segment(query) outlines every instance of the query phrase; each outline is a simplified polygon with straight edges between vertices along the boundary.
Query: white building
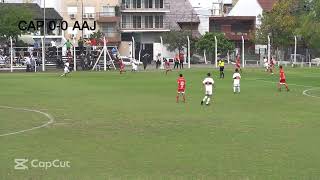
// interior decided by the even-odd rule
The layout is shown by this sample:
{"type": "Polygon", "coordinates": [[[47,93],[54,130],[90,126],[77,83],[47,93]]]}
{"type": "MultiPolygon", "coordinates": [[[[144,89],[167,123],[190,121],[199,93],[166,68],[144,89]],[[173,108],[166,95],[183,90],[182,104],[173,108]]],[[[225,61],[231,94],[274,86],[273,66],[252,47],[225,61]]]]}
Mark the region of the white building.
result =
{"type": "Polygon", "coordinates": [[[270,11],[276,1],[277,0],[239,0],[235,5],[228,15],[229,16],[255,16],[256,18],[256,25],[257,27],[261,25],[261,19],[263,11],[270,11]]]}
{"type": "Polygon", "coordinates": [[[228,4],[230,5],[232,4],[232,0],[189,0],[192,6],[197,13],[200,20],[200,23],[198,29],[200,33],[202,35],[209,31],[209,17],[212,16],[224,16],[223,7],[224,4],[228,4]]]}

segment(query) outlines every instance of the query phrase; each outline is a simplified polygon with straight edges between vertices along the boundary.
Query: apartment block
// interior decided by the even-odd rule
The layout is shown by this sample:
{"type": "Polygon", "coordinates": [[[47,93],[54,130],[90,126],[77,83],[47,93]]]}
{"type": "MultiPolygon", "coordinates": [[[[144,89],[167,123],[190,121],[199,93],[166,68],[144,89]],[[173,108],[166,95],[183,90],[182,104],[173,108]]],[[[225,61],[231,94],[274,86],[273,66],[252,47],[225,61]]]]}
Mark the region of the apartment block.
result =
{"type": "Polygon", "coordinates": [[[170,10],[170,5],[169,0],[121,0],[120,10],[121,12],[121,23],[120,28],[122,36],[122,41],[132,41],[133,36],[135,40],[135,57],[137,60],[142,51],[151,55],[154,55],[154,42],[160,42],[161,33],[170,31],[170,23],[166,17],[170,10]]]}
{"type": "Polygon", "coordinates": [[[60,13],[62,15],[64,20],[68,22],[69,26],[67,31],[64,36],[67,38],[71,38],[76,37],[77,39],[80,37],[89,38],[94,31],[92,30],[84,29],[82,32],[77,29],[73,30],[73,24],[77,21],[81,25],[86,21],[90,28],[96,25],[96,31],[101,31],[107,37],[108,43],[117,44],[121,43],[121,35],[119,31],[120,16],[119,5],[119,0],[61,0],[60,13]]]}

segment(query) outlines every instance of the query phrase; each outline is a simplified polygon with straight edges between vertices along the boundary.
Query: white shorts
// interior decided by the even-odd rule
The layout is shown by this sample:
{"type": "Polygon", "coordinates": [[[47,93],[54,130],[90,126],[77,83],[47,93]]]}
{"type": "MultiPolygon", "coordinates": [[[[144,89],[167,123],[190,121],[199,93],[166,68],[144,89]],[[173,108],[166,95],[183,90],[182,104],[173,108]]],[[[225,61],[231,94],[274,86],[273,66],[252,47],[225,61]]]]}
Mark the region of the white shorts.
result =
{"type": "Polygon", "coordinates": [[[240,84],[234,84],[234,87],[240,87],[240,84]]]}
{"type": "Polygon", "coordinates": [[[213,93],[212,90],[206,90],[205,93],[205,95],[212,96],[213,93]]]}
{"type": "Polygon", "coordinates": [[[67,74],[65,73],[69,73],[69,69],[64,69],[64,73],[67,74]]]}

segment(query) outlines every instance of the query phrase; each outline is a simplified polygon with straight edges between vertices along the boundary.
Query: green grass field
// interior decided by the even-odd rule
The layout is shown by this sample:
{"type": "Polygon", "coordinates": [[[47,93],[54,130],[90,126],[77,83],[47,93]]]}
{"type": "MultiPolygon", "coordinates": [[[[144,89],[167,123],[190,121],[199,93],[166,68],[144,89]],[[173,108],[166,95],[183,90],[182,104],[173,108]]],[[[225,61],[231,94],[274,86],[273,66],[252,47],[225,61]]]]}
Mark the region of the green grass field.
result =
{"type": "Polygon", "coordinates": [[[82,180],[125,179],[155,180],[160,179],[237,179],[241,180],[264,179],[277,180],[290,179],[320,179],[320,109],[320,69],[285,69],[291,92],[278,92],[275,85],[278,80],[278,72],[272,76],[259,69],[246,69],[242,74],[241,95],[234,95],[232,91],[232,69],[226,71],[226,80],[217,79],[218,73],[215,69],[214,76],[216,84],[213,104],[208,107],[199,105],[204,93],[201,83],[209,69],[195,69],[182,71],[187,81],[187,104],[175,103],[177,71],[166,76],[161,72],[150,72],[128,73],[121,75],[117,72],[76,72],[65,78],[59,77],[59,73],[0,73],[0,106],[6,106],[38,110],[54,116],[54,122],[46,127],[22,133],[5,136],[1,135],[32,128],[46,123],[50,120],[43,115],[35,112],[0,107],[0,180],[82,180]],[[57,159],[70,162],[71,168],[37,168],[31,167],[27,170],[14,170],[14,158],[25,158],[30,160],[52,161],[57,159]]]}

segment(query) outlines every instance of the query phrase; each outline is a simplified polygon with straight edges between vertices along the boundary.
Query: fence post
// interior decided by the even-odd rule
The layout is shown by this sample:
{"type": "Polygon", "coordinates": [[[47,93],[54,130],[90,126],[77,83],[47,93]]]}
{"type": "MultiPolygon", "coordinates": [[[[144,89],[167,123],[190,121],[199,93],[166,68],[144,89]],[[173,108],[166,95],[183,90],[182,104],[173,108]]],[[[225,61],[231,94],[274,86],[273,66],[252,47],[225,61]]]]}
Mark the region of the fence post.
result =
{"type": "Polygon", "coordinates": [[[268,63],[271,59],[271,46],[270,37],[268,34],[268,63]]]}
{"type": "Polygon", "coordinates": [[[42,71],[45,71],[45,41],[44,37],[40,38],[42,39],[42,71]]]}
{"type": "Polygon", "coordinates": [[[76,69],[76,50],[75,43],[76,45],[75,40],[75,36],[73,40],[74,40],[73,51],[75,52],[73,53],[74,57],[73,56],[74,60],[74,69],[72,70],[76,71],[77,67],[76,69]]]}
{"type": "Polygon", "coordinates": [[[245,55],[244,54],[244,49],[245,43],[243,35],[242,38],[242,65],[244,69],[245,65],[245,61],[244,63],[245,56],[244,58],[245,55]]]}
{"type": "Polygon", "coordinates": [[[106,61],[107,51],[106,42],[106,38],[104,35],[104,43],[103,47],[104,55],[104,71],[106,71],[106,65],[107,59],[106,61]]]}
{"type": "Polygon", "coordinates": [[[11,52],[10,65],[10,71],[13,72],[13,46],[12,37],[10,37],[10,42],[11,52]]]}
{"type": "Polygon", "coordinates": [[[204,59],[206,65],[207,63],[206,50],[205,51],[204,49],[204,59]]]}
{"type": "Polygon", "coordinates": [[[215,67],[217,68],[218,67],[217,60],[217,38],[215,35],[215,67]]]}
{"type": "Polygon", "coordinates": [[[188,44],[188,66],[189,70],[191,67],[190,63],[191,65],[190,61],[191,61],[190,53],[191,55],[190,50],[190,40],[189,36],[187,36],[188,44]]]}

